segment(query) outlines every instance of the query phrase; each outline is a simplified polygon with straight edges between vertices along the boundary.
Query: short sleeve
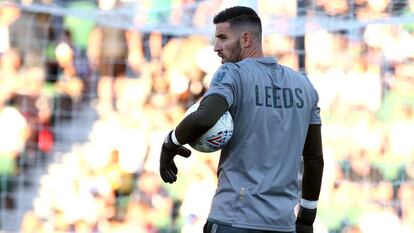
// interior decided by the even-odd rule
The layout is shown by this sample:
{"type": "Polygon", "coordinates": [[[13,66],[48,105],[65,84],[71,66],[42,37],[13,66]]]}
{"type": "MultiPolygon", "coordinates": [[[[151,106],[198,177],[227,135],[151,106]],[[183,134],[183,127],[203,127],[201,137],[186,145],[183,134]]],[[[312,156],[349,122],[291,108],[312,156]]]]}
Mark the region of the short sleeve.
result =
{"type": "Polygon", "coordinates": [[[321,124],[322,122],[321,123],[320,111],[320,107],[318,105],[319,100],[319,96],[316,90],[314,89],[313,88],[314,92],[314,99],[312,108],[311,113],[310,125],[311,124],[321,124]]]}
{"type": "Polygon", "coordinates": [[[239,75],[234,64],[226,63],[221,65],[214,75],[207,91],[204,96],[205,97],[210,95],[215,94],[219,95],[226,99],[229,106],[233,105],[235,98],[235,94],[237,90],[237,83],[239,79],[239,75]]]}

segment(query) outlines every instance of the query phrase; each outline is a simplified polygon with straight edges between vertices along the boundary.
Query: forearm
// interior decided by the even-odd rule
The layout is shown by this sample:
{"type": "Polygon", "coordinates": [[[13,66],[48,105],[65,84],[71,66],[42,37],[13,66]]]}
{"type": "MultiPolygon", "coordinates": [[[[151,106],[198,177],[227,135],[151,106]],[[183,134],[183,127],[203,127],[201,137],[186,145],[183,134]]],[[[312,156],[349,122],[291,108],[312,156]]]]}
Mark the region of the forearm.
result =
{"type": "Polygon", "coordinates": [[[200,104],[197,110],[186,117],[180,122],[174,131],[174,135],[177,141],[181,144],[186,144],[195,140],[199,137],[214,125],[217,121],[228,109],[228,105],[226,100],[222,97],[218,95],[211,95],[201,100],[200,104]]]}
{"type": "Polygon", "coordinates": [[[313,201],[318,201],[320,192],[322,180],[324,161],[322,155],[321,156],[317,156],[309,158],[304,159],[304,169],[302,181],[302,198],[306,200],[313,201]]]}
{"type": "Polygon", "coordinates": [[[323,172],[324,164],[322,148],[321,129],[321,125],[311,125],[309,128],[307,137],[304,148],[303,154],[304,166],[304,170],[302,178],[302,198],[309,201],[317,201],[319,197],[321,187],[323,172]]]}
{"type": "Polygon", "coordinates": [[[302,197],[296,220],[296,233],[313,233],[313,224],[315,220],[317,212],[317,206],[321,187],[324,163],[322,148],[321,129],[321,125],[310,125],[308,131],[303,151],[304,169],[302,180],[302,197]]]}

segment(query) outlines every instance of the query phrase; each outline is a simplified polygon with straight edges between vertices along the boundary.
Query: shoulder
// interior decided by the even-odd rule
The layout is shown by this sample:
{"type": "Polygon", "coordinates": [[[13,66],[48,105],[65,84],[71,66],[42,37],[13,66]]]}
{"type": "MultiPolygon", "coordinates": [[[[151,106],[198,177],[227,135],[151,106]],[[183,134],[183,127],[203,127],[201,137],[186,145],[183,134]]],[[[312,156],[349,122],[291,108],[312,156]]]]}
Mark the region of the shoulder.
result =
{"type": "Polygon", "coordinates": [[[282,70],[285,70],[283,71],[288,72],[296,75],[297,76],[304,77],[304,73],[298,71],[288,66],[280,64],[279,62],[278,65],[282,70]]]}
{"type": "Polygon", "coordinates": [[[222,76],[224,74],[234,74],[232,75],[238,74],[241,66],[239,64],[235,63],[225,62],[227,63],[222,64],[218,69],[216,73],[216,74],[220,74],[221,72],[222,76]]]}
{"type": "Polygon", "coordinates": [[[222,70],[235,71],[239,70],[241,66],[240,65],[239,63],[241,62],[235,63],[227,62],[223,64],[219,67],[222,68],[224,69],[222,70]]]}
{"type": "Polygon", "coordinates": [[[306,82],[310,82],[306,74],[306,73],[301,72],[294,69],[290,67],[280,64],[277,65],[284,71],[282,72],[284,72],[288,73],[300,79],[301,79],[306,82]]]}
{"type": "Polygon", "coordinates": [[[230,80],[234,80],[239,76],[239,72],[240,66],[237,64],[228,62],[223,64],[217,69],[217,70],[214,75],[213,78],[212,82],[215,83],[229,82],[230,80]]]}

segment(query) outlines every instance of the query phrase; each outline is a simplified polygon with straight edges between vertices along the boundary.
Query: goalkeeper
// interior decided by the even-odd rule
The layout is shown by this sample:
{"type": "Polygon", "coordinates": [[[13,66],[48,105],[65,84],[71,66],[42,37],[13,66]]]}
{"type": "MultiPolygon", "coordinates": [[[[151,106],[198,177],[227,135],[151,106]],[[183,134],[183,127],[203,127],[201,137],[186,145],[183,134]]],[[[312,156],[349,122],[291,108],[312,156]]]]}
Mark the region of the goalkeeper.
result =
{"type": "Polygon", "coordinates": [[[190,156],[190,151],[182,145],[194,140],[214,125],[224,112],[228,110],[234,119],[234,133],[230,142],[222,149],[218,166],[218,186],[211,205],[211,209],[203,233],[266,233],[286,232],[309,233],[313,232],[313,223],[315,219],[322,178],[323,166],[320,110],[318,106],[318,94],[306,76],[280,64],[272,57],[264,57],[261,40],[262,34],[261,20],[253,9],[246,7],[231,7],[217,14],[214,19],[216,40],[214,48],[223,63],[215,74],[208,90],[203,98],[197,111],[192,113],[182,120],[176,128],[168,134],[162,147],[160,158],[160,174],[164,182],[172,183],[176,181],[178,170],[173,159],[176,154],[186,157],[190,156]],[[304,162],[304,170],[302,178],[302,192],[300,197],[298,176],[302,154],[304,162]],[[299,210],[296,217],[294,210],[299,202],[299,210]]]}

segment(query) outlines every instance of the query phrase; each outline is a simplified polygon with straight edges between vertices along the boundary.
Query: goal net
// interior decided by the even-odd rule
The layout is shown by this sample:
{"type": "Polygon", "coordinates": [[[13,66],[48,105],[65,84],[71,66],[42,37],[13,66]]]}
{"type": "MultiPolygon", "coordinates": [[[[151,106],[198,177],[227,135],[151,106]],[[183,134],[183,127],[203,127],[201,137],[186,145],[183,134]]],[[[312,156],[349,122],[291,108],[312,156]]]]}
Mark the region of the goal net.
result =
{"type": "Polygon", "coordinates": [[[266,56],[275,56],[280,63],[306,73],[318,91],[320,100],[325,168],[314,232],[327,233],[414,232],[414,144],[411,136],[414,131],[414,0],[300,0],[296,1],[250,0],[173,0],[74,1],[54,0],[0,1],[0,232],[201,232],[206,219],[217,183],[216,176],[219,154],[201,154],[176,162],[181,174],[174,185],[164,185],[158,175],[158,156],[164,137],[181,119],[188,107],[200,99],[208,87],[212,75],[221,63],[213,51],[214,33],[213,16],[221,9],[238,4],[254,7],[262,18],[264,51],[266,56]]]}

